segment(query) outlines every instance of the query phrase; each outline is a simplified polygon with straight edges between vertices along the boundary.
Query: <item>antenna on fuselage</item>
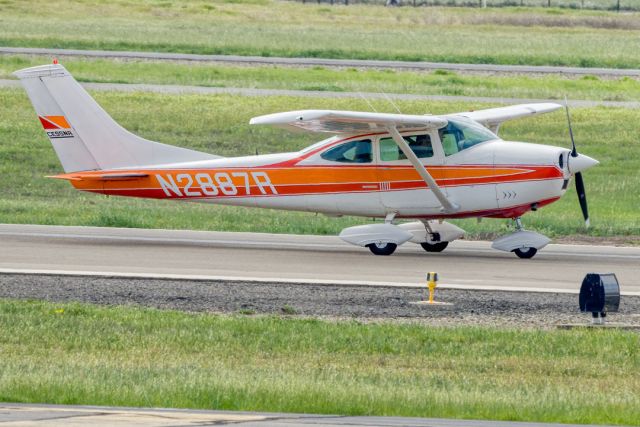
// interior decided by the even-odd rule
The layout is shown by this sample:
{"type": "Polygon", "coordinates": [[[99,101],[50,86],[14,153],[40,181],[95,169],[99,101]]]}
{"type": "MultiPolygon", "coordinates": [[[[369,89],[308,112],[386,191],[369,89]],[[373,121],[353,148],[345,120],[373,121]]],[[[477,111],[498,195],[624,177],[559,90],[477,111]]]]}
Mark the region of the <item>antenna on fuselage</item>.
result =
{"type": "Polygon", "coordinates": [[[359,91],[357,92],[361,99],[363,99],[369,106],[373,111],[377,113],[378,112],[374,107],[364,95],[359,91]]]}
{"type": "Polygon", "coordinates": [[[380,86],[378,86],[378,87],[380,91],[388,102],[396,109],[399,114],[402,114],[401,110],[399,108],[388,95],[384,92],[380,86]]]}

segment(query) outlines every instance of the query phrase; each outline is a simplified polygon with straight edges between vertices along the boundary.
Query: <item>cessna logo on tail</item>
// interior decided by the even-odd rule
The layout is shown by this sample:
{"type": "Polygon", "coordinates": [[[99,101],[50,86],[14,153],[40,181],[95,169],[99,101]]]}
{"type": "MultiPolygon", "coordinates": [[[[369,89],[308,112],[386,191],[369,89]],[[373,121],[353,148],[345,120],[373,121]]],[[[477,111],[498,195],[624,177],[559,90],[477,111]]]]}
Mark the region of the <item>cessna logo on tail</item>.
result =
{"type": "Polygon", "coordinates": [[[75,137],[70,129],[71,127],[64,116],[38,116],[49,138],[70,138],[75,137]]]}

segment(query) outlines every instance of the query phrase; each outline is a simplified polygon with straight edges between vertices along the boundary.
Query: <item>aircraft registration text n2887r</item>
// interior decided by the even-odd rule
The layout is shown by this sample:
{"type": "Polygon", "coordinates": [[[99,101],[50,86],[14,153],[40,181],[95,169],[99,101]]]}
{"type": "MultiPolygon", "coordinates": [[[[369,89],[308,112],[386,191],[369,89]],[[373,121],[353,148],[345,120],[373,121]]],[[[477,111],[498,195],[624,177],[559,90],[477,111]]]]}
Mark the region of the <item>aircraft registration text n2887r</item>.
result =
{"type": "Polygon", "coordinates": [[[582,210],[588,226],[588,213],[581,171],[598,164],[596,160],[577,152],[571,131],[572,149],[503,140],[497,134],[503,121],[554,111],[563,106],[552,103],[526,104],[439,116],[324,110],[305,110],[271,114],[250,119],[253,125],[269,124],[289,129],[329,133],[330,137],[298,152],[228,158],[146,140],[123,129],[103,110],[61,64],[53,64],[24,69],[14,73],[21,81],[66,173],[53,177],[67,180],[78,190],[111,195],[200,202],[323,213],[332,216],[349,215],[384,218],[384,222],[346,228],[339,236],[347,242],[369,248],[375,255],[390,255],[400,243],[411,242],[419,244],[428,252],[440,252],[452,241],[464,236],[464,230],[444,220],[448,218],[512,218],[516,225],[515,232],[493,241],[493,248],[513,252],[521,258],[530,258],[550,241],[544,235],[522,229],[520,216],[556,201],[565,193],[570,179],[574,176],[582,210]],[[412,219],[416,221],[393,224],[396,219],[412,219]]]}

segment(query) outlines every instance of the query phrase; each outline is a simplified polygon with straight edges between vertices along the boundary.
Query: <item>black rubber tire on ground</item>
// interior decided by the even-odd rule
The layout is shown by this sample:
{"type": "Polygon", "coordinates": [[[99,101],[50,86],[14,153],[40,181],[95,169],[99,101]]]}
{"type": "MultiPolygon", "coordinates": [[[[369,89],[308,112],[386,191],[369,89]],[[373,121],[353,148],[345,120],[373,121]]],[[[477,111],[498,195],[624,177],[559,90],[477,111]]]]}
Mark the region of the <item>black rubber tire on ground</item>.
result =
{"type": "Polygon", "coordinates": [[[385,256],[390,255],[396,250],[397,246],[396,244],[392,243],[385,243],[383,244],[371,244],[367,245],[367,246],[372,253],[376,255],[381,255],[385,256]]]}
{"type": "Polygon", "coordinates": [[[441,252],[447,247],[449,242],[443,241],[445,242],[429,243],[421,243],[422,248],[427,252],[441,252]]]}
{"type": "Polygon", "coordinates": [[[536,255],[537,251],[537,249],[532,247],[528,247],[530,248],[518,249],[513,250],[513,251],[519,258],[524,259],[529,259],[536,255]]]}

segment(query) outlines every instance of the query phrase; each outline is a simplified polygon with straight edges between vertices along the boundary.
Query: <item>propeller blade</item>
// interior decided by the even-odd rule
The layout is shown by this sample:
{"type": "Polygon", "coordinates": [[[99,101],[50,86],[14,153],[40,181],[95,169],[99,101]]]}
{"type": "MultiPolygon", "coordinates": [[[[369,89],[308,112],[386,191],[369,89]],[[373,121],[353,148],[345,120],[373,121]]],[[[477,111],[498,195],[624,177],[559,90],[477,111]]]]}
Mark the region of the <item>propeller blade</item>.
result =
{"type": "Polygon", "coordinates": [[[565,98],[565,109],[568,123],[568,127],[572,145],[571,157],[577,157],[578,154],[577,151],[573,134],[571,120],[568,104],[566,97],[565,98]]]}
{"type": "MultiPolygon", "coordinates": [[[[574,174],[575,178],[576,191],[579,199],[579,203],[582,211],[585,222],[586,228],[589,228],[590,224],[586,194],[584,183],[581,172],[577,172],[574,174]]],[[[567,98],[565,96],[565,109],[568,123],[568,127],[572,145],[571,156],[575,158],[579,156],[578,155],[573,134],[571,120],[568,104],[567,98]]]]}
{"type": "Polygon", "coordinates": [[[575,177],[576,191],[578,195],[580,205],[583,215],[585,222],[585,226],[588,228],[590,224],[586,194],[583,180],[581,172],[576,172],[575,177]]]}

